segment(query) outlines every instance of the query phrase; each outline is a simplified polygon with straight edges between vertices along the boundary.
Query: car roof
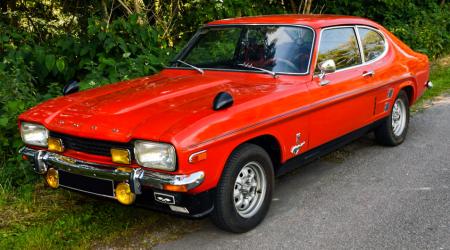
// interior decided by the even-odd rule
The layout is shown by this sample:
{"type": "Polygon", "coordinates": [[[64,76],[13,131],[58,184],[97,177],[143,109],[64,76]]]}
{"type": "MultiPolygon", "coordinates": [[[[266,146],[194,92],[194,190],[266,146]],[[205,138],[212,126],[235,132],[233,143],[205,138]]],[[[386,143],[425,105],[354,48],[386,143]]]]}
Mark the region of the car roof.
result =
{"type": "Polygon", "coordinates": [[[216,25],[249,24],[274,24],[281,25],[279,24],[292,25],[303,25],[308,26],[314,28],[318,28],[341,25],[353,25],[357,24],[370,26],[378,28],[379,26],[378,24],[368,19],[359,17],[352,16],[330,15],[315,14],[311,15],[289,14],[283,15],[267,15],[259,16],[243,17],[224,19],[210,22],[206,25],[216,25]]]}

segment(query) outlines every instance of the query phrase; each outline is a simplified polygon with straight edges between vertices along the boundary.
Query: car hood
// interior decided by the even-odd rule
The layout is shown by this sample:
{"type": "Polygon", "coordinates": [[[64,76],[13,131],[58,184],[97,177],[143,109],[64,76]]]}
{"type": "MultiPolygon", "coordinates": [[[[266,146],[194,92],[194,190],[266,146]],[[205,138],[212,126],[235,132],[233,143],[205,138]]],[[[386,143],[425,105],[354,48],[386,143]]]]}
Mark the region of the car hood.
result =
{"type": "Polygon", "coordinates": [[[214,113],[212,106],[213,99],[220,91],[226,91],[233,95],[235,106],[259,96],[266,95],[276,88],[272,77],[262,74],[255,83],[255,77],[250,81],[245,78],[245,74],[230,74],[226,77],[222,74],[206,73],[202,75],[194,71],[172,70],[165,70],[158,74],[105,86],[50,100],[39,105],[22,114],[19,119],[37,122],[42,124],[52,131],[84,137],[106,140],[125,142],[135,139],[145,139],[159,141],[162,134],[166,132],[173,134],[182,129],[179,123],[190,124],[214,113]]]}

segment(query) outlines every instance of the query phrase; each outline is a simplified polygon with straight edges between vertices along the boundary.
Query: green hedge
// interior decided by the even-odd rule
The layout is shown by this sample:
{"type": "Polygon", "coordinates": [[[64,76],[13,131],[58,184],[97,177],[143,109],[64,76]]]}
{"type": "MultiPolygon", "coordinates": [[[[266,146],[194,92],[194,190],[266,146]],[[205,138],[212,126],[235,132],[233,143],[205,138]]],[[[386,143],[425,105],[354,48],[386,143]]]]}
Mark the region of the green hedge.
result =
{"type": "Polygon", "coordinates": [[[23,162],[16,153],[22,144],[17,127],[17,116],[26,109],[44,100],[60,95],[63,84],[73,79],[81,81],[81,88],[90,88],[104,84],[151,74],[160,70],[165,62],[172,56],[173,50],[168,48],[159,38],[159,34],[153,27],[138,24],[136,16],[132,16],[129,20],[121,18],[114,20],[106,29],[106,24],[96,19],[91,19],[85,36],[63,35],[53,37],[44,42],[38,43],[34,33],[20,32],[0,23],[0,30],[5,31],[0,34],[0,44],[2,59],[0,65],[0,185],[16,186],[28,182],[35,176],[29,173],[27,163],[23,162]]]}

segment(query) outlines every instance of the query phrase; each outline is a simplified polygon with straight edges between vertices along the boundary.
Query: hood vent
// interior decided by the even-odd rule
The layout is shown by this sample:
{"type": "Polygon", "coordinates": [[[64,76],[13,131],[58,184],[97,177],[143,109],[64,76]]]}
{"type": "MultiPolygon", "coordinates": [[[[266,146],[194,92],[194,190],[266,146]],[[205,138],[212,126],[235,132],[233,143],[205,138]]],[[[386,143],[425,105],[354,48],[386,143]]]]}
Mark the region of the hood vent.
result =
{"type": "Polygon", "coordinates": [[[229,107],[233,105],[233,97],[227,92],[219,92],[215,97],[213,103],[213,110],[218,111],[216,110],[221,110],[229,107]]]}

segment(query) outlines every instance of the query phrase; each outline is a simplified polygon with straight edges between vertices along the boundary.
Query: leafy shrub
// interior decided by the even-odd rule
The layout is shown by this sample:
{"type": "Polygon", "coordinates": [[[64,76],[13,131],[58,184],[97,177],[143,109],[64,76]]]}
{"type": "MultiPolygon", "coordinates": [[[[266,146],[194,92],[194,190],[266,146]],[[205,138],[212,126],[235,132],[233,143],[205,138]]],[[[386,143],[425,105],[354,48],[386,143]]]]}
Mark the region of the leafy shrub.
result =
{"type": "Polygon", "coordinates": [[[81,37],[73,35],[51,37],[45,42],[39,42],[33,33],[22,32],[0,23],[0,30],[4,31],[0,36],[0,55],[4,56],[0,64],[0,138],[0,184],[17,185],[28,182],[35,176],[29,173],[29,166],[21,160],[17,153],[22,144],[17,127],[17,118],[20,113],[37,103],[61,94],[61,90],[65,83],[73,79],[80,81],[82,88],[89,88],[126,79],[152,74],[160,70],[171,55],[172,51],[159,39],[159,32],[152,27],[138,24],[136,16],[132,16],[128,19],[118,18],[108,25],[97,19],[89,19],[87,33],[81,37]]]}
{"type": "Polygon", "coordinates": [[[392,32],[413,49],[420,52],[425,53],[431,58],[435,58],[446,53],[450,52],[450,3],[438,4],[442,1],[430,1],[408,0],[403,1],[389,0],[363,1],[354,1],[350,0],[334,1],[316,0],[316,5],[324,7],[324,13],[350,15],[366,17],[375,21],[381,24],[392,32]]]}

